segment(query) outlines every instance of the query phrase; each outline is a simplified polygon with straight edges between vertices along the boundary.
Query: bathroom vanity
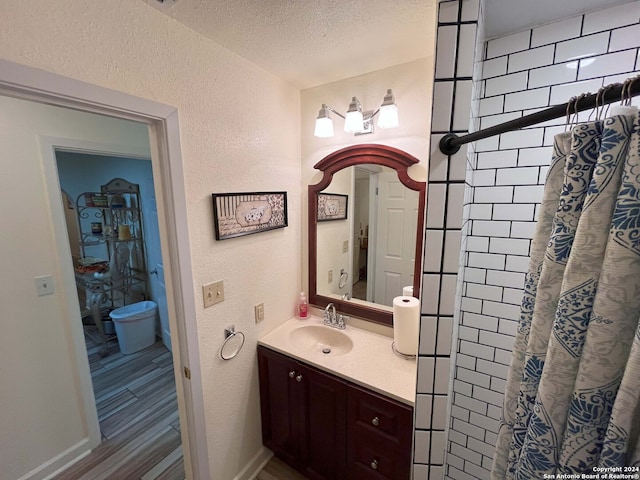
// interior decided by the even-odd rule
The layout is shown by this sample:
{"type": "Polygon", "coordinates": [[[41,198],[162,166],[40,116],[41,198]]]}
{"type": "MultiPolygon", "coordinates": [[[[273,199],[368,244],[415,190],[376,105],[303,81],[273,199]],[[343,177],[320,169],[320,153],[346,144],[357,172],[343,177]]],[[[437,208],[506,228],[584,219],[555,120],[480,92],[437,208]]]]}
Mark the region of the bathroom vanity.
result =
{"type": "Polygon", "coordinates": [[[413,411],[415,392],[415,360],[405,360],[394,355],[391,349],[392,338],[348,326],[344,333],[323,325],[321,319],[313,316],[308,320],[292,319],[260,340],[258,350],[263,443],[279,457],[311,479],[341,480],[376,479],[408,480],[410,476],[413,411]]]}
{"type": "Polygon", "coordinates": [[[398,357],[392,350],[393,298],[402,294],[405,286],[412,286],[414,296],[419,298],[421,273],[422,248],[426,183],[412,178],[408,170],[419,165],[419,159],[393,147],[374,144],[362,144],[339,149],[313,166],[323,173],[322,180],[308,188],[309,265],[309,304],[318,308],[336,309],[339,313],[367,320],[348,321],[345,331],[324,325],[323,319],[313,315],[307,320],[291,319],[259,340],[258,353],[263,443],[279,457],[312,480],[410,480],[411,474],[412,431],[416,383],[416,360],[398,357]],[[386,264],[382,254],[368,257],[365,275],[357,275],[355,245],[362,246],[365,234],[368,252],[395,251],[395,259],[403,259],[392,267],[386,264]],[[346,199],[344,209],[351,205],[351,214],[327,221],[327,197],[346,199]],[[383,233],[390,230],[397,231],[393,246],[383,233]],[[376,194],[378,208],[369,208],[370,200],[376,194]],[[357,179],[361,185],[358,195],[353,187],[357,179]],[[393,202],[403,198],[402,206],[393,202]]]}

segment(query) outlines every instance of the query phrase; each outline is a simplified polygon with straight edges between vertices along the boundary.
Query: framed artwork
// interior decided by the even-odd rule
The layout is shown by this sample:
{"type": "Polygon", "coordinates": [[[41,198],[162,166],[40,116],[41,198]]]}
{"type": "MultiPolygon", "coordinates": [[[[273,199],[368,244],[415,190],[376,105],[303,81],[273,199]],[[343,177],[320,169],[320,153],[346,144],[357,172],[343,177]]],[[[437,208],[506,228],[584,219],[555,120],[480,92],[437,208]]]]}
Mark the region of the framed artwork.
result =
{"type": "Polygon", "coordinates": [[[288,225],[287,210],[287,197],[286,192],[257,192],[253,193],[240,193],[212,194],[214,211],[215,240],[222,240],[285,227],[288,225]]]}
{"type": "Polygon", "coordinates": [[[318,207],[317,220],[321,221],[342,220],[347,219],[348,203],[348,195],[333,194],[317,193],[318,207]]]}

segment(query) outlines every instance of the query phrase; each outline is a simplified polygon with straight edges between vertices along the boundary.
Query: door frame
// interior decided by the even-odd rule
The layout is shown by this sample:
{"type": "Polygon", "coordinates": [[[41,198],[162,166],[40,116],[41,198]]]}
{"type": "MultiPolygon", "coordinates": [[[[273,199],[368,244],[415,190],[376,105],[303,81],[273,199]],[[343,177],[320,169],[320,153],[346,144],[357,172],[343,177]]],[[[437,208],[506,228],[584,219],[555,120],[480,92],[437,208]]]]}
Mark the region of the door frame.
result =
{"type": "MultiPolygon", "coordinates": [[[[210,478],[202,381],[191,257],[189,242],[186,198],[177,109],[174,107],[5,60],[0,59],[0,95],[140,122],[148,125],[154,183],[156,193],[163,260],[165,267],[170,330],[177,347],[173,349],[173,356],[186,478],[201,480],[210,478]]],[[[90,373],[83,340],[72,333],[72,346],[79,365],[78,377],[87,423],[89,442],[96,434],[97,416],[94,405],[87,407],[87,401],[93,401],[90,373]],[[81,366],[83,355],[86,364],[81,366]]],[[[45,174],[49,198],[56,198],[58,203],[52,202],[50,212],[55,229],[57,248],[60,258],[66,258],[60,254],[70,255],[67,237],[60,239],[60,230],[67,228],[58,222],[62,213],[56,169],[53,183],[50,169],[56,166],[45,161],[45,174]]],[[[62,293],[67,304],[75,293],[75,281],[70,264],[65,267],[60,260],[60,269],[63,279],[62,293]]],[[[57,142],[42,137],[46,145],[57,142]]]]}

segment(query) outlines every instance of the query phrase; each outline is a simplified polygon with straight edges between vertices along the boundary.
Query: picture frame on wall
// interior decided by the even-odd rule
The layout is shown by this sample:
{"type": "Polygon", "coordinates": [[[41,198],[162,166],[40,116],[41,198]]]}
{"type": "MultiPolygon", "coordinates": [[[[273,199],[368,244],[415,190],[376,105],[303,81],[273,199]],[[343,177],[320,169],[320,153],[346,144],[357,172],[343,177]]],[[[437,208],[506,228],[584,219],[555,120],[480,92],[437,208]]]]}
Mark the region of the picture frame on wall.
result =
{"type": "Polygon", "coordinates": [[[216,240],[223,240],[281,228],[288,226],[287,205],[287,192],[243,192],[239,193],[212,193],[214,216],[214,227],[216,240]]]}
{"type": "Polygon", "coordinates": [[[324,221],[343,220],[347,219],[348,211],[348,195],[321,193],[317,194],[318,205],[317,220],[319,222],[324,221]]]}

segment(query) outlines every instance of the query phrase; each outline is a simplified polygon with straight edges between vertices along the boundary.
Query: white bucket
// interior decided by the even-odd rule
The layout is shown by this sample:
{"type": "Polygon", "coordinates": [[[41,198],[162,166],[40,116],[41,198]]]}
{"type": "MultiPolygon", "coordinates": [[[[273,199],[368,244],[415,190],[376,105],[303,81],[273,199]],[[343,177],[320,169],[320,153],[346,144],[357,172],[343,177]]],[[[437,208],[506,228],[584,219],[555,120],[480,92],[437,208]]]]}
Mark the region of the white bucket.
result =
{"type": "Polygon", "coordinates": [[[155,342],[156,319],[157,313],[157,304],[152,301],[144,301],[129,305],[113,310],[109,315],[114,323],[120,349],[123,354],[131,354],[139,351],[154,344],[155,342]]]}

